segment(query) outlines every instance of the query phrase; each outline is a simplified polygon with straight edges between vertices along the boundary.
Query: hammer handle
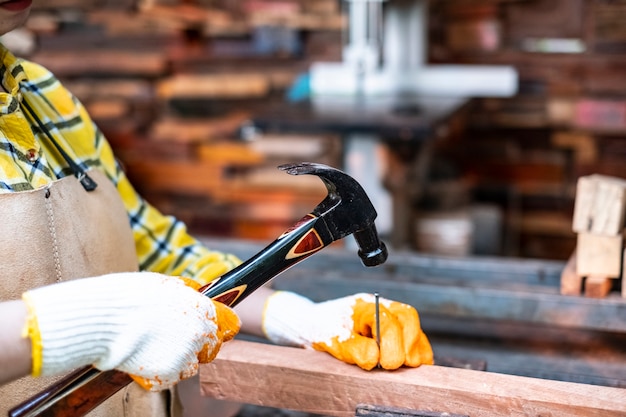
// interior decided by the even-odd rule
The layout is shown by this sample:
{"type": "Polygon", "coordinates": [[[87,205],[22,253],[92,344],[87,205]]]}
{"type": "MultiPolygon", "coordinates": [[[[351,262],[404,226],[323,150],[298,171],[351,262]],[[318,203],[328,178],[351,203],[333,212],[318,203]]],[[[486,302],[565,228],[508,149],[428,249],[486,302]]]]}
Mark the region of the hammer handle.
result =
{"type": "MultiPolygon", "coordinates": [[[[254,291],[287,269],[328,245],[334,240],[323,222],[317,225],[321,218],[312,214],[308,214],[263,250],[236,268],[198,290],[212,299],[233,307],[254,291]]],[[[9,417],[28,417],[35,416],[58,417],[82,417],[132,381],[128,374],[116,370],[100,371],[88,365],[72,373],[9,411],[9,417]]]]}

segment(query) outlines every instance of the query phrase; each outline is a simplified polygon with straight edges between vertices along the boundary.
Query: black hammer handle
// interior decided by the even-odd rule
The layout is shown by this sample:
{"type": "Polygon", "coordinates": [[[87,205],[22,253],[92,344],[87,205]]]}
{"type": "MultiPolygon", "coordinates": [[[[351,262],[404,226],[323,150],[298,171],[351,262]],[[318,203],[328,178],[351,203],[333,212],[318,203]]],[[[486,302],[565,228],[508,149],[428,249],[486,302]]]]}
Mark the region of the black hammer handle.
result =
{"type": "MultiPolygon", "coordinates": [[[[322,218],[312,214],[308,214],[263,250],[236,268],[198,290],[207,296],[232,307],[236,305],[251,293],[287,269],[328,245],[335,240],[322,218]]],[[[27,417],[36,416],[59,417],[82,417],[132,381],[131,377],[119,370],[101,371],[89,366],[76,371],[9,411],[9,417],[27,417]]]]}

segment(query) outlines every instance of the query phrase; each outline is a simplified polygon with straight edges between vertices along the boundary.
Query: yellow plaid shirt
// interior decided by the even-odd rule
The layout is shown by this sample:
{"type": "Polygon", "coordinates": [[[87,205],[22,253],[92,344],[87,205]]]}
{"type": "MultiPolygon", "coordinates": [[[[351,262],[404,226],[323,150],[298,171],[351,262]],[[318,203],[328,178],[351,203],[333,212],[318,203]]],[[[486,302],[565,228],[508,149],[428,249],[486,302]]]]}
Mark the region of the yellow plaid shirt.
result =
{"type": "Polygon", "coordinates": [[[67,163],[35,124],[22,113],[20,102],[23,96],[52,135],[73,161],[84,169],[101,169],[117,188],[127,210],[136,245],[140,269],[172,275],[192,277],[203,284],[221,275],[241,262],[236,257],[206,248],[188,234],[185,225],[173,217],[163,215],[148,203],[135,191],[117,162],[108,142],[92,121],[83,106],[49,71],[39,65],[16,57],[0,44],[0,76],[3,89],[0,93],[0,193],[25,191],[39,188],[59,178],[73,174],[67,163]]]}

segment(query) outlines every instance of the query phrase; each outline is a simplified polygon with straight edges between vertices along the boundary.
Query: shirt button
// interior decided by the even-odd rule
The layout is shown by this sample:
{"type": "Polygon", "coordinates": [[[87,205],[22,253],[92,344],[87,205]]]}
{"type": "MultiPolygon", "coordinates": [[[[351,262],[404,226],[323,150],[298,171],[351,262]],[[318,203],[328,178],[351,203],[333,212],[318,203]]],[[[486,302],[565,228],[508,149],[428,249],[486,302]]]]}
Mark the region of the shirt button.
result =
{"type": "Polygon", "coordinates": [[[29,161],[31,162],[35,162],[37,160],[38,156],[36,151],[34,150],[36,149],[29,149],[27,152],[27,156],[29,161]]]}

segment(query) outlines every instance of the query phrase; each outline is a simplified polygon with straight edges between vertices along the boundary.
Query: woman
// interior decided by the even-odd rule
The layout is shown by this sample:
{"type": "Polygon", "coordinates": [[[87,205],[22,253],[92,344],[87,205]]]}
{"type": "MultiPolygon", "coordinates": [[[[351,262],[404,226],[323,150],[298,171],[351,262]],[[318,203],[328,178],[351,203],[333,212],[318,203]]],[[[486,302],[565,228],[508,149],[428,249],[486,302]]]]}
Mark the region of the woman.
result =
{"type": "MultiPolygon", "coordinates": [[[[102,415],[132,415],[134,406],[143,415],[177,415],[176,399],[170,387],[195,373],[198,361],[211,360],[221,345],[238,331],[238,322],[229,309],[209,301],[201,301],[174,276],[188,277],[203,285],[239,264],[237,257],[208,249],[188,234],[183,223],[160,213],[136,193],[116,161],[110,146],[82,106],[45,67],[19,59],[0,45],[0,72],[2,88],[0,95],[0,208],[5,220],[0,226],[0,251],[6,254],[0,274],[0,299],[10,321],[0,320],[2,341],[14,355],[3,358],[0,348],[0,364],[12,369],[4,379],[13,379],[26,373],[46,375],[60,374],[85,363],[104,369],[116,368],[135,375],[144,387],[134,383],[95,410],[102,415]],[[142,351],[145,336],[162,331],[166,341],[173,336],[154,324],[155,318],[189,314],[182,306],[195,299],[209,320],[205,338],[195,338],[190,334],[175,339],[182,352],[142,351]],[[134,317],[135,327],[152,327],[153,331],[124,331],[107,321],[115,317],[134,317]],[[163,381],[158,369],[144,370],[151,357],[167,365],[169,376],[163,381]],[[144,303],[138,281],[155,294],[154,303],[144,303]],[[164,293],[172,293],[177,302],[167,302],[169,314],[158,316],[158,309],[166,304],[164,293]],[[85,343],[88,354],[69,355],[85,343]],[[93,330],[84,335],[77,330],[86,327],[93,330]],[[187,365],[178,365],[181,356],[187,358],[187,365]],[[123,345],[122,353],[109,351],[123,345]],[[94,307],[101,307],[100,313],[93,313],[94,307]],[[75,326],[77,317],[85,322],[75,326]]],[[[318,304],[296,294],[261,288],[237,307],[243,331],[266,336],[274,342],[326,351],[339,359],[369,369],[379,363],[390,369],[432,362],[432,350],[420,326],[415,308],[382,299],[384,328],[394,334],[379,351],[371,332],[372,295],[360,294],[318,304]]],[[[0,387],[3,398],[0,413],[48,385],[50,379],[25,377],[0,387]]],[[[0,1],[0,36],[20,26],[28,18],[31,0],[0,1]]],[[[202,326],[200,318],[191,321],[173,320],[172,328],[202,326]]]]}

